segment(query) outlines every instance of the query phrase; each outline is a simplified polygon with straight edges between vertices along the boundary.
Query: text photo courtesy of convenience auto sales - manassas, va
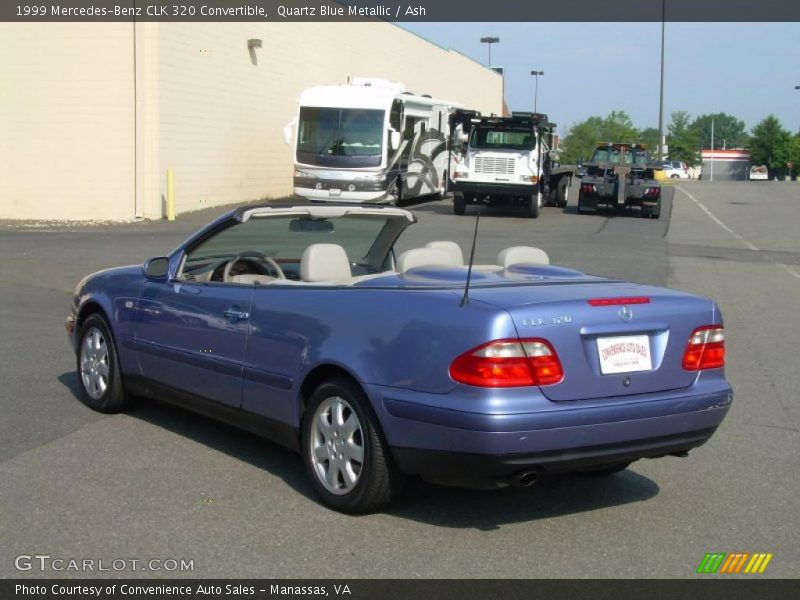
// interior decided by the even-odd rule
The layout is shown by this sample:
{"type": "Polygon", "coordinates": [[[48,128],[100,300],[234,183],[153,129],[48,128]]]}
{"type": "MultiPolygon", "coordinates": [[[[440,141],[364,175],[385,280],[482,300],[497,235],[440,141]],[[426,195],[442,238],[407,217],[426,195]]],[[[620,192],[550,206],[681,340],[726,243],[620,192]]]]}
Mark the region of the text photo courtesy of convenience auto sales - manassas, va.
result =
{"type": "Polygon", "coordinates": [[[228,1],[49,1],[0,6],[0,291],[0,381],[0,598],[318,597],[483,599],[506,595],[640,596],[782,598],[796,594],[800,549],[800,410],[795,345],[800,336],[800,62],[800,6],[684,0],[535,2],[430,0],[422,3],[228,1]]]}

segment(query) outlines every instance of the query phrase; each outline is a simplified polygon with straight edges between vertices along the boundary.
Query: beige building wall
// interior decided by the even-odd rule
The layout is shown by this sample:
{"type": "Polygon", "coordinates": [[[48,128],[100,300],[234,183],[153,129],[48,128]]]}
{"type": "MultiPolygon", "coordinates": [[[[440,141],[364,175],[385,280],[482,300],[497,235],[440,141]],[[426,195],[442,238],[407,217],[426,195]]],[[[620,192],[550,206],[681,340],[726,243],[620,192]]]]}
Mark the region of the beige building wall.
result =
{"type": "Polygon", "coordinates": [[[134,210],[134,134],[133,25],[126,23],[91,24],[1,23],[0,28],[0,218],[29,219],[108,219],[132,218],[134,210]]]}
{"type": "Polygon", "coordinates": [[[283,142],[282,128],[295,117],[296,100],[303,89],[312,85],[342,83],[352,76],[380,77],[403,82],[408,90],[458,102],[486,113],[502,111],[502,77],[472,60],[424,40],[387,22],[353,23],[157,23],[85,25],[61,24],[48,28],[0,24],[0,65],[16,74],[14,90],[0,89],[1,116],[25,114],[25,119],[42,123],[31,137],[29,127],[19,123],[11,136],[13,143],[0,146],[2,165],[15,161],[10,181],[0,181],[0,218],[115,219],[160,218],[165,214],[166,170],[172,166],[176,175],[176,204],[178,213],[224,204],[279,197],[291,194],[293,150],[283,142]],[[30,176],[46,163],[59,166],[54,185],[30,176]],[[41,206],[33,211],[23,200],[25,187],[31,187],[41,206]],[[249,38],[262,39],[262,47],[248,52],[249,38]],[[21,56],[11,70],[8,56],[21,56]],[[32,98],[48,99],[32,108],[32,98]],[[24,147],[24,157],[11,146],[24,147]],[[43,44],[50,57],[40,55],[43,44]]]}

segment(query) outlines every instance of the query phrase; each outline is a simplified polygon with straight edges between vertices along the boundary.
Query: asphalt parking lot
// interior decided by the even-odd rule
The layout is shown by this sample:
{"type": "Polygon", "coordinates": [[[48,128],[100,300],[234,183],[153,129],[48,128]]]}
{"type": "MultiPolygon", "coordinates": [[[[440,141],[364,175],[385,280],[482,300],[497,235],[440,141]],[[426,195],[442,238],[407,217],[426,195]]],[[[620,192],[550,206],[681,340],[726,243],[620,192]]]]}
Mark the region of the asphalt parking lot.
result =
{"type": "MultiPolygon", "coordinates": [[[[796,348],[800,333],[800,185],[785,183],[723,183],[687,182],[668,188],[660,221],[623,215],[577,216],[574,189],[569,209],[546,208],[537,221],[495,210],[482,216],[475,262],[492,262],[500,249],[519,243],[545,248],[554,263],[612,277],[668,286],[715,297],[725,316],[729,355],[727,372],[736,394],[732,410],[713,440],[687,457],[640,461],[624,472],[602,480],[565,476],[525,489],[466,491],[412,481],[403,496],[385,513],[354,517],[331,512],[314,501],[300,458],[256,437],[165,405],[149,401],[128,415],[105,416],[93,413],[78,401],[74,359],[63,328],[71,291],[82,276],[103,267],[142,262],[148,256],[166,253],[221,210],[180,216],[179,221],[74,227],[0,223],[0,333],[4,357],[0,364],[0,577],[86,576],[78,573],[18,572],[13,557],[36,553],[68,558],[166,558],[194,560],[194,572],[169,576],[220,577],[691,577],[706,552],[774,552],[766,577],[795,577],[800,565],[800,400],[800,364],[796,348]]],[[[412,205],[420,221],[401,241],[401,249],[434,239],[454,239],[467,253],[475,219],[453,216],[449,200],[412,205]]],[[[124,570],[119,576],[154,575],[124,570]]]]}

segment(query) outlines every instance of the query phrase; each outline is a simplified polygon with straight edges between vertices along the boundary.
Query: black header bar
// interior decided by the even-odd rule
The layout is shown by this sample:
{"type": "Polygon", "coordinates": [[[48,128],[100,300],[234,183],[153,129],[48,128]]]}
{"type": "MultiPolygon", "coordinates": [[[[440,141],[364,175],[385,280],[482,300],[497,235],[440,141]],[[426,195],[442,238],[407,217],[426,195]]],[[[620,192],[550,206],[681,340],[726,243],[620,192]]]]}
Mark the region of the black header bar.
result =
{"type": "Polygon", "coordinates": [[[121,0],[3,0],[0,4],[0,21],[33,22],[105,21],[238,22],[335,22],[357,21],[370,18],[400,22],[661,22],[800,22],[800,2],[793,0],[474,0],[341,0],[335,1],[315,0],[121,0]]]}

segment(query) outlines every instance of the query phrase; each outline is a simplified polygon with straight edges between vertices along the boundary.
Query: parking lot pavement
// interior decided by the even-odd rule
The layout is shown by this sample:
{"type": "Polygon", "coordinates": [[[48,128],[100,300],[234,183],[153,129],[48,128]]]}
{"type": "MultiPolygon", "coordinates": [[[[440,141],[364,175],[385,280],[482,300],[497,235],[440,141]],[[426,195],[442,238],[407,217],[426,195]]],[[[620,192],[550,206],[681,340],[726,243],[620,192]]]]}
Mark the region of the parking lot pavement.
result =
{"type": "MultiPolygon", "coordinates": [[[[72,288],[81,276],[101,267],[134,263],[170,250],[220,209],[179,217],[179,221],[64,228],[0,226],[0,251],[5,258],[0,270],[0,335],[4,342],[0,399],[0,577],[41,575],[15,571],[12,558],[18,554],[47,553],[58,557],[194,559],[194,571],[170,576],[235,577],[691,577],[706,551],[774,552],[767,576],[796,576],[798,561],[798,483],[800,418],[796,390],[800,382],[794,341],[800,334],[795,312],[800,284],[784,267],[797,266],[798,245],[788,223],[797,221],[796,196],[764,184],[683,184],[667,190],[662,218],[658,221],[623,215],[582,216],[568,210],[549,208],[535,221],[497,210],[482,215],[475,261],[491,263],[500,249],[519,243],[545,248],[553,262],[604,275],[675,287],[715,297],[725,313],[730,361],[728,375],[736,392],[735,406],[715,438],[686,458],[636,462],[628,471],[602,480],[565,476],[530,488],[486,492],[458,490],[412,480],[405,495],[386,513],[351,518],[326,510],[314,501],[299,457],[248,434],[156,402],[147,402],[128,415],[105,416],[90,412],[76,398],[75,364],[62,325],[72,288]]],[[[467,254],[475,219],[453,216],[451,203],[444,201],[412,205],[420,221],[399,244],[400,249],[436,239],[455,239],[467,254]]],[[[122,571],[123,576],[154,574],[122,571]]]]}

